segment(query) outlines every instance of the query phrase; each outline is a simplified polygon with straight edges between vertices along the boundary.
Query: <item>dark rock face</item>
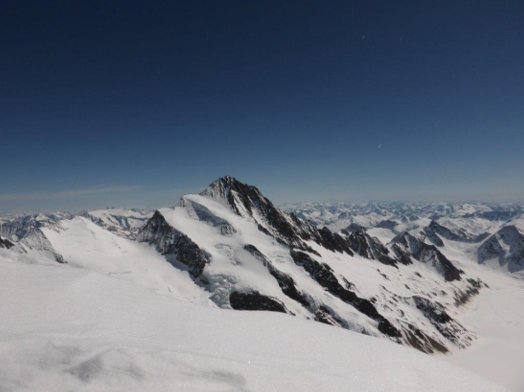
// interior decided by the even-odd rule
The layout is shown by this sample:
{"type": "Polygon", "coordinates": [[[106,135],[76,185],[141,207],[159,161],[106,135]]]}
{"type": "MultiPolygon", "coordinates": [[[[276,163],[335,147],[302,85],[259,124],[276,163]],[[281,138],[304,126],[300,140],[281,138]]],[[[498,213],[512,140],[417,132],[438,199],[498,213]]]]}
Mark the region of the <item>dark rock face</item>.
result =
{"type": "MultiPolygon", "coordinates": [[[[447,228],[441,225],[434,220],[432,220],[429,226],[425,228],[425,232],[429,234],[429,233],[434,234],[438,234],[447,239],[455,241],[463,241],[465,238],[464,234],[463,236],[462,236],[453,232],[447,228]]],[[[435,244],[438,246],[442,246],[443,244],[441,240],[442,245],[435,244]]]]}
{"type": "Polygon", "coordinates": [[[315,311],[315,321],[330,325],[344,328],[348,327],[346,322],[335,313],[332,309],[322,305],[315,311]]]}
{"type": "Polygon", "coordinates": [[[378,228],[383,228],[387,229],[392,230],[398,225],[398,223],[392,220],[384,220],[380,222],[374,226],[378,228]]]}
{"type": "Polygon", "coordinates": [[[303,241],[298,234],[291,221],[266,198],[261,193],[258,188],[243,183],[230,176],[225,176],[212,183],[201,195],[216,198],[224,198],[235,213],[242,216],[247,214],[252,217],[255,209],[265,222],[258,222],[268,232],[269,232],[283,243],[294,246],[304,247],[303,241]]]}
{"type": "Polygon", "coordinates": [[[288,313],[284,305],[275,299],[265,296],[261,294],[257,291],[243,292],[234,291],[230,293],[229,298],[230,304],[233,309],[240,310],[258,310],[273,311],[277,312],[288,313]]]}
{"type": "Polygon", "coordinates": [[[524,269],[524,235],[515,226],[511,225],[502,228],[496,233],[490,237],[479,247],[477,256],[479,263],[483,263],[491,259],[497,259],[500,266],[506,266],[510,272],[516,272],[524,269]]]}
{"type": "Polygon", "coordinates": [[[165,220],[161,213],[156,211],[153,216],[141,230],[138,236],[138,240],[154,245],[157,250],[162,254],[167,256],[171,255],[175,256],[176,260],[186,265],[191,276],[195,278],[199,277],[202,273],[205,267],[210,261],[210,255],[198,247],[189,237],[170,226],[165,220]]]}
{"type": "Polygon", "coordinates": [[[436,232],[431,230],[427,228],[425,228],[423,232],[426,236],[427,239],[436,246],[439,247],[440,247],[444,246],[444,242],[442,240],[437,234],[436,232]]]}
{"type": "Polygon", "coordinates": [[[378,321],[378,329],[383,333],[392,337],[399,337],[400,333],[393,325],[378,312],[373,304],[369,300],[358,297],[354,292],[343,287],[339,282],[332,269],[326,264],[318,262],[305,253],[298,251],[291,251],[290,253],[295,263],[303,268],[323,287],[329,292],[354,307],[362,313],[374,320],[378,321]]]}
{"type": "Polygon", "coordinates": [[[389,250],[385,246],[381,244],[379,240],[371,236],[364,231],[360,230],[351,233],[347,238],[348,243],[351,249],[352,249],[358,254],[366,258],[380,261],[383,264],[395,266],[396,262],[393,258],[389,256],[389,250]]]}
{"type": "Polygon", "coordinates": [[[313,241],[330,250],[338,252],[345,252],[351,255],[351,251],[341,236],[330,231],[326,228],[319,230],[310,222],[302,220],[293,214],[288,214],[275,207],[271,201],[262,195],[259,189],[253,186],[245,184],[230,176],[225,176],[212,183],[201,195],[225,200],[235,213],[241,216],[247,215],[257,221],[259,230],[273,237],[281,243],[294,248],[311,251],[310,247],[306,245],[305,241],[313,241]]]}
{"type": "Polygon", "coordinates": [[[414,258],[424,263],[431,263],[444,277],[448,281],[460,280],[463,272],[457,268],[433,245],[427,244],[406,232],[403,232],[395,237],[392,241],[392,243],[398,246],[392,248],[399,258],[401,258],[407,261],[408,256],[410,255],[414,258]]]}
{"type": "Polygon", "coordinates": [[[463,340],[467,330],[460,324],[456,320],[452,319],[441,304],[419,296],[413,296],[412,298],[416,306],[439,332],[442,336],[460,346],[464,346],[463,340]]]}
{"type": "Polygon", "coordinates": [[[451,317],[446,313],[444,308],[439,304],[431,301],[425,298],[417,296],[412,297],[417,308],[422,311],[425,316],[429,319],[434,321],[438,323],[446,323],[451,321],[451,317]]]}
{"type": "Polygon", "coordinates": [[[301,292],[296,288],[296,284],[292,277],[280,271],[274,267],[270,260],[259,251],[255,246],[248,244],[243,248],[250,253],[256,258],[262,262],[268,269],[271,275],[276,279],[279,286],[284,294],[298,302],[302,305],[307,308],[311,308],[311,302],[305,294],[301,292]]]}
{"type": "Polygon", "coordinates": [[[391,249],[395,255],[397,260],[402,264],[407,265],[413,264],[409,251],[408,251],[404,249],[398,244],[393,244],[391,249]]]}
{"type": "Polygon", "coordinates": [[[436,264],[437,268],[444,276],[445,280],[449,281],[460,280],[463,271],[457,268],[440,252],[433,246],[423,247],[415,255],[416,258],[422,261],[431,260],[436,260],[436,264]]]}
{"type": "Polygon", "coordinates": [[[492,236],[483,244],[481,246],[478,251],[478,259],[480,263],[482,263],[490,259],[497,259],[499,262],[499,264],[503,264],[504,256],[504,250],[502,246],[499,242],[496,236],[492,236]]]}
{"type": "Polygon", "coordinates": [[[487,285],[479,279],[476,280],[471,278],[467,278],[468,286],[465,290],[456,289],[454,294],[455,300],[455,306],[459,306],[463,305],[468,302],[473,296],[478,295],[481,288],[483,287],[487,287],[487,285]]]}
{"type": "Polygon", "coordinates": [[[319,237],[317,240],[318,243],[324,247],[333,251],[342,253],[346,253],[353,256],[353,253],[348,245],[347,241],[343,237],[338,234],[335,234],[325,227],[319,231],[319,237]]]}
{"type": "Polygon", "coordinates": [[[8,249],[14,246],[14,243],[8,240],[1,237],[0,238],[0,248],[3,248],[8,249]]]}
{"type": "MultiPolygon", "coordinates": [[[[246,245],[244,248],[263,263],[268,269],[271,274],[277,281],[282,292],[299,303],[311,312],[314,316],[315,320],[327,324],[344,328],[349,328],[348,322],[342,318],[331,308],[323,304],[318,304],[308,295],[298,290],[295,282],[291,277],[275,268],[269,259],[260,252],[257,248],[252,245],[246,245]]],[[[393,332],[388,329],[386,324],[381,326],[381,332],[388,331],[392,333],[393,332]]],[[[352,304],[353,306],[356,302],[356,295],[352,304]]],[[[360,305],[364,311],[365,304],[360,305]]],[[[351,285],[348,281],[346,285],[351,286],[351,285]]]]}
{"type": "Polygon", "coordinates": [[[476,236],[470,235],[464,231],[455,232],[440,224],[433,219],[430,224],[423,231],[431,242],[437,246],[443,246],[444,244],[440,237],[450,240],[455,241],[471,243],[475,242],[479,242],[486,238],[489,235],[486,233],[476,236]]]}
{"type": "Polygon", "coordinates": [[[518,209],[508,211],[502,210],[487,211],[479,213],[478,216],[485,219],[492,221],[506,221],[511,219],[517,216],[522,213],[522,209],[520,208],[516,208],[518,209]]]}
{"type": "Polygon", "coordinates": [[[188,266],[190,274],[194,277],[197,277],[201,275],[206,264],[210,263],[210,256],[206,252],[202,250],[186,235],[179,233],[179,235],[175,237],[175,240],[168,252],[176,254],[176,259],[188,266]]]}
{"type": "Polygon", "coordinates": [[[436,352],[445,353],[449,351],[443,344],[424,333],[421,330],[410,324],[408,324],[403,330],[404,337],[409,345],[423,352],[428,353],[432,353],[436,352]]]}
{"type": "Polygon", "coordinates": [[[367,229],[363,226],[356,223],[352,223],[346,227],[343,231],[350,233],[353,232],[365,230],[367,229]]]}

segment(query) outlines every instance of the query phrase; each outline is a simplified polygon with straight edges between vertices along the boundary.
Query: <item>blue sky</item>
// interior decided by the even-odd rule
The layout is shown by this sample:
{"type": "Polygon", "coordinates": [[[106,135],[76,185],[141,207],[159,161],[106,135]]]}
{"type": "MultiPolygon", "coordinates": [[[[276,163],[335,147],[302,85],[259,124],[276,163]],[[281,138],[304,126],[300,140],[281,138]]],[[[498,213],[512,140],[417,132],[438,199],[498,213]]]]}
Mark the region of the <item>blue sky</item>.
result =
{"type": "Polygon", "coordinates": [[[467,1],[408,1],[275,1],[71,2],[6,2],[0,15],[0,148],[0,211],[95,208],[108,205],[155,207],[174,204],[181,193],[199,191],[215,178],[228,174],[257,185],[271,198],[279,202],[307,200],[524,200],[524,4],[520,1],[467,1]]]}

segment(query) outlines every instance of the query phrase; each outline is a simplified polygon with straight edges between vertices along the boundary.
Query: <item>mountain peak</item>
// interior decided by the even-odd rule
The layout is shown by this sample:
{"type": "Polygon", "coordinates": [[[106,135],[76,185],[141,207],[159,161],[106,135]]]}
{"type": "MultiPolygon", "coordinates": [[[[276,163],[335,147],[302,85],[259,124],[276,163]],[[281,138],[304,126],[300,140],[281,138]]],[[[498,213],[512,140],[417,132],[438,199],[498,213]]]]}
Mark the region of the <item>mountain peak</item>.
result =
{"type": "Polygon", "coordinates": [[[244,186],[248,186],[248,185],[240,181],[235,177],[229,175],[225,175],[225,176],[220,177],[213,181],[209,186],[209,188],[215,188],[220,186],[224,187],[236,187],[244,185],[244,186]]]}
{"type": "Polygon", "coordinates": [[[266,205],[270,203],[268,199],[264,197],[257,187],[244,183],[231,176],[223,176],[211,183],[205,190],[200,193],[201,196],[209,197],[215,199],[225,201],[237,214],[242,215],[241,211],[244,210],[251,216],[252,210],[256,206],[266,205]]]}
{"type": "Polygon", "coordinates": [[[219,182],[223,183],[232,184],[237,183],[241,183],[238,179],[234,177],[229,175],[225,175],[215,180],[212,184],[215,183],[219,182]]]}
{"type": "Polygon", "coordinates": [[[201,194],[205,196],[216,196],[227,197],[230,191],[234,190],[235,191],[243,194],[252,191],[261,192],[255,187],[247,184],[240,181],[234,177],[227,175],[217,179],[210,184],[201,194]]]}

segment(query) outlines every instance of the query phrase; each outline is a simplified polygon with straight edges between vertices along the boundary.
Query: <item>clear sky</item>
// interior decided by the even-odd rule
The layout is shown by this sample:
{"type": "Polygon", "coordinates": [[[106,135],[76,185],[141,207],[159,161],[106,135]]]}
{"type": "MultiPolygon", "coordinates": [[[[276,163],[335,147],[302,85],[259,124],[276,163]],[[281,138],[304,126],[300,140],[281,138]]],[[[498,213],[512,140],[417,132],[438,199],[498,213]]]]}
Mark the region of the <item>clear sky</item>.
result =
{"type": "Polygon", "coordinates": [[[389,199],[426,200],[524,200],[524,2],[516,0],[382,1],[226,1],[3,1],[0,18],[0,211],[91,208],[110,205],[155,207],[174,204],[180,194],[200,190],[215,178],[227,174],[259,186],[270,198],[281,201],[389,199]]]}

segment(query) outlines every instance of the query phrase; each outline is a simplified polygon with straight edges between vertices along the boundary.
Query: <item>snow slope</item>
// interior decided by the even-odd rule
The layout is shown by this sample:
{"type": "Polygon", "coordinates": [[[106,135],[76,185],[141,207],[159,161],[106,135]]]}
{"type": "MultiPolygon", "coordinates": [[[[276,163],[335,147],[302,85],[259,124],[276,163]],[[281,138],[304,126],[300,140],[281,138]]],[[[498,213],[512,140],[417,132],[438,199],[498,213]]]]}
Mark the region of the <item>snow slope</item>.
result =
{"type": "Polygon", "coordinates": [[[497,271],[491,271],[484,267],[478,266],[484,280],[490,287],[489,291],[482,292],[477,298],[465,307],[463,317],[466,324],[471,326],[477,331],[480,338],[469,349],[458,351],[447,357],[450,362],[484,376],[516,392],[524,391],[524,379],[523,375],[524,363],[524,276],[515,275],[511,276],[497,271]]]}
{"type": "Polygon", "coordinates": [[[163,293],[171,293],[177,297],[209,304],[208,295],[192,281],[187,272],[172,267],[152,247],[120,237],[102,228],[86,218],[78,216],[72,219],[65,219],[54,225],[43,227],[41,231],[56,254],[60,255],[62,260],[70,265],[114,276],[120,279],[131,281],[148,289],[163,293]]]}
{"type": "Polygon", "coordinates": [[[14,260],[12,251],[0,250],[0,363],[0,390],[5,391],[216,391],[356,391],[360,392],[455,391],[496,392],[504,390],[469,372],[460,370],[440,360],[390,342],[272,312],[242,312],[203,307],[146,289],[127,281],[63,264],[29,264],[14,260]]]}

